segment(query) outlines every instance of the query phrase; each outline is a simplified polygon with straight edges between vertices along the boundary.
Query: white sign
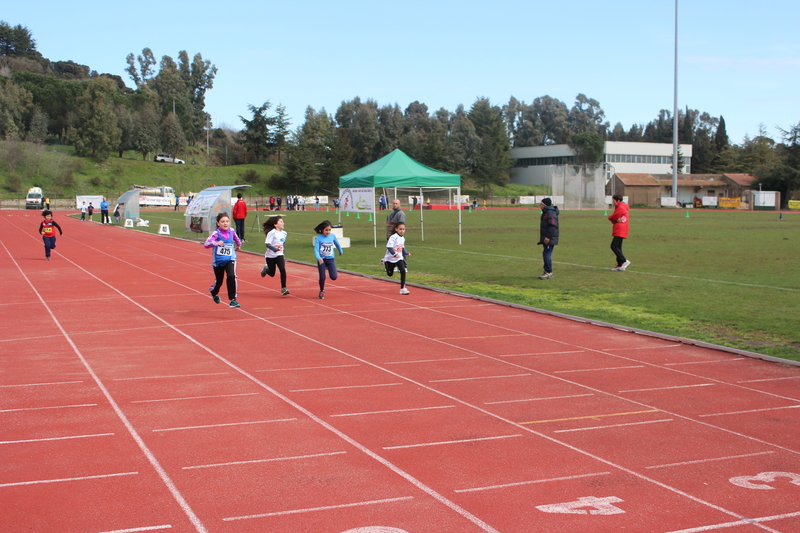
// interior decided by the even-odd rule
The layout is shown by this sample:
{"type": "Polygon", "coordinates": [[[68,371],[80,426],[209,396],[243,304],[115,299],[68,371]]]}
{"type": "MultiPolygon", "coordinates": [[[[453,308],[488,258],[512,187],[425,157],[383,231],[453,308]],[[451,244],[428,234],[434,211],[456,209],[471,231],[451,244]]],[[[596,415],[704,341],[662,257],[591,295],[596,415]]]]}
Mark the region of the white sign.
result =
{"type": "Polygon", "coordinates": [[[674,197],[661,197],[661,206],[664,207],[676,207],[677,205],[677,199],[674,197]]]}
{"type": "Polygon", "coordinates": [[[169,225],[165,224],[161,224],[158,233],[161,234],[166,235],[170,235],[170,230],[169,225]]]}
{"type": "Polygon", "coordinates": [[[125,220],[124,227],[128,228],[129,226],[130,228],[134,227],[134,223],[133,219],[128,218],[126,219],[125,220]]]}
{"type": "Polygon", "coordinates": [[[340,210],[344,212],[373,212],[375,209],[375,188],[345,188],[340,190],[339,203],[340,210]]]}
{"type": "Polygon", "coordinates": [[[705,196],[701,198],[702,204],[702,205],[708,207],[716,207],[718,204],[717,197],[711,197],[705,196]]]}
{"type": "Polygon", "coordinates": [[[520,196],[519,199],[519,203],[522,205],[536,205],[540,202],[537,202],[536,198],[538,197],[534,196],[520,196]]]}
{"type": "Polygon", "coordinates": [[[194,197],[188,207],[183,216],[190,217],[194,216],[198,217],[209,216],[209,212],[222,191],[216,190],[218,191],[203,191],[194,197]]]}

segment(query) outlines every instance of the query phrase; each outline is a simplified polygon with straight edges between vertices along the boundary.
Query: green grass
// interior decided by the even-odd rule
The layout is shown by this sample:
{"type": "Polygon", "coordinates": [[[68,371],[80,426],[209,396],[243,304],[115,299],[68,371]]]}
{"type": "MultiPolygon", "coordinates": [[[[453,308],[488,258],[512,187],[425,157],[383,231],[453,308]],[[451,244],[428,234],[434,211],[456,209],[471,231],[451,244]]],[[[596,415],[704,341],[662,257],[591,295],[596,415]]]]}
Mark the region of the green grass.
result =
{"type": "MultiPolygon", "coordinates": [[[[408,213],[407,249],[411,252],[409,281],[651,331],[674,335],[800,361],[800,267],[800,213],[785,213],[780,221],[777,213],[691,210],[687,219],[685,210],[632,210],[630,238],[625,241],[624,251],[633,264],[627,272],[610,272],[615,260],[610,248],[610,225],[601,211],[565,211],[560,215],[561,237],[553,255],[555,278],[541,282],[541,247],[537,246],[539,211],[532,208],[462,212],[463,245],[458,244],[457,211],[425,211],[424,216],[425,241],[421,239],[420,213],[408,213]]],[[[342,217],[346,237],[351,238],[351,246],[337,262],[339,268],[381,276],[384,215],[378,214],[378,248],[373,247],[372,226],[367,218],[342,217]]],[[[289,233],[286,255],[290,259],[312,262],[311,229],[325,217],[336,223],[336,213],[288,213],[286,228],[289,233]]],[[[156,232],[160,223],[171,224],[173,236],[184,236],[182,215],[168,210],[142,213],[152,223],[148,231],[156,232]]],[[[255,217],[251,211],[247,226],[249,240],[244,249],[263,254],[263,234],[252,228],[255,217]]]]}

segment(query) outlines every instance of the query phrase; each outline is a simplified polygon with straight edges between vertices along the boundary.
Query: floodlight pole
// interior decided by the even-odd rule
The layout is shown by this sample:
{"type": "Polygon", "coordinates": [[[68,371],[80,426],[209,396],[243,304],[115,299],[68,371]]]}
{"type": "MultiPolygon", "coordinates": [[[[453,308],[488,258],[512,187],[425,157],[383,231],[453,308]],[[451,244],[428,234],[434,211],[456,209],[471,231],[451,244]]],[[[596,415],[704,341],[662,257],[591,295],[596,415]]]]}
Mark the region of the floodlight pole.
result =
{"type": "Polygon", "coordinates": [[[678,160],[678,0],[675,0],[675,37],[674,44],[675,48],[674,53],[674,95],[673,118],[673,137],[672,194],[675,199],[676,207],[678,195],[677,186],[678,160]]]}

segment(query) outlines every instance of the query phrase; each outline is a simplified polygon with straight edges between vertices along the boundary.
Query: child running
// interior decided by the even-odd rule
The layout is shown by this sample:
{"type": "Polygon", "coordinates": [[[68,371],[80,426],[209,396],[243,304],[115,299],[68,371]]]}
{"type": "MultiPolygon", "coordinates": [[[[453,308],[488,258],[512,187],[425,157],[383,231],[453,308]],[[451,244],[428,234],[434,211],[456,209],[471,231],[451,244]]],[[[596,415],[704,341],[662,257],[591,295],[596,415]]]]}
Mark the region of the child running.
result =
{"type": "Polygon", "coordinates": [[[241,242],[234,230],[230,228],[230,219],[227,213],[221,211],[216,218],[217,229],[213,231],[204,244],[204,248],[213,248],[212,263],[216,283],[209,288],[214,303],[220,303],[219,293],[222,286],[223,276],[227,276],[227,291],[230,302],[229,307],[234,308],[241,307],[236,299],[237,295],[237,284],[235,263],[236,259],[236,250],[241,249],[241,242]]]}
{"type": "Polygon", "coordinates": [[[320,292],[317,298],[324,299],[324,288],[327,270],[331,280],[337,280],[338,274],[334,257],[334,246],[338,251],[340,256],[344,253],[336,237],[332,232],[332,226],[329,220],[325,220],[313,229],[317,234],[314,239],[314,252],[318,263],[320,292]]]}
{"type": "Polygon", "coordinates": [[[44,220],[40,223],[39,232],[42,236],[44,244],[45,254],[47,262],[51,260],[51,250],[56,248],[56,239],[55,230],[57,229],[60,235],[63,235],[62,230],[58,223],[53,220],[53,216],[51,210],[44,210],[42,213],[44,220]]]}
{"type": "Polygon", "coordinates": [[[400,295],[406,295],[411,294],[405,285],[406,283],[406,274],[407,270],[406,266],[405,257],[411,255],[404,249],[405,240],[404,236],[406,229],[405,224],[401,222],[394,227],[393,232],[388,241],[386,253],[382,261],[385,267],[388,276],[392,276],[396,267],[400,273],[400,295]]]}
{"type": "Polygon", "coordinates": [[[266,264],[261,271],[261,277],[269,276],[274,277],[277,268],[280,272],[281,290],[281,295],[289,295],[290,293],[286,286],[286,275],[284,255],[284,247],[287,235],[287,231],[284,231],[285,223],[281,216],[271,216],[263,223],[263,229],[266,235],[265,245],[267,249],[265,254],[266,264]]]}

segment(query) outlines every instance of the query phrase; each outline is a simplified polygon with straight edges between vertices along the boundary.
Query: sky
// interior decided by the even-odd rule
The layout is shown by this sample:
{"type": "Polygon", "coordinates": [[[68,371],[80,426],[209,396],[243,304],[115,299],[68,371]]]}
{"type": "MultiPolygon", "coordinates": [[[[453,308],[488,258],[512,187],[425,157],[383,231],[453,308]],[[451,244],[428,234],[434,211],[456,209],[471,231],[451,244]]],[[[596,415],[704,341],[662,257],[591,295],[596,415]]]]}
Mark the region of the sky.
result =
{"type": "MultiPolygon", "coordinates": [[[[661,109],[674,109],[675,0],[611,0],[604,3],[577,0],[567,3],[537,0],[500,2],[424,0],[387,1],[249,0],[179,2],[171,0],[129,2],[33,0],[29,2],[4,2],[0,20],[29,28],[41,54],[52,61],[72,60],[100,73],[119,74],[131,88],[134,84],[125,71],[127,55],[149,47],[158,61],[166,54],[176,60],[182,49],[191,57],[199,53],[218,68],[213,87],[206,95],[206,109],[215,125],[242,129],[241,117],[252,118],[247,105],[261,106],[265,101],[284,106],[294,129],[302,124],[307,106],[334,114],[342,102],[358,97],[405,108],[415,100],[427,105],[430,112],[443,108],[453,112],[460,103],[467,109],[481,96],[502,107],[512,96],[527,103],[546,94],[572,107],[579,92],[598,101],[612,127],[619,121],[625,129],[654,120],[661,109]]],[[[797,36],[800,4],[797,0],[712,0],[685,2],[678,3],[678,106],[724,117],[730,141],[737,144],[765,129],[767,136],[780,141],[781,132],[800,122],[800,40],[797,36]]]]}

